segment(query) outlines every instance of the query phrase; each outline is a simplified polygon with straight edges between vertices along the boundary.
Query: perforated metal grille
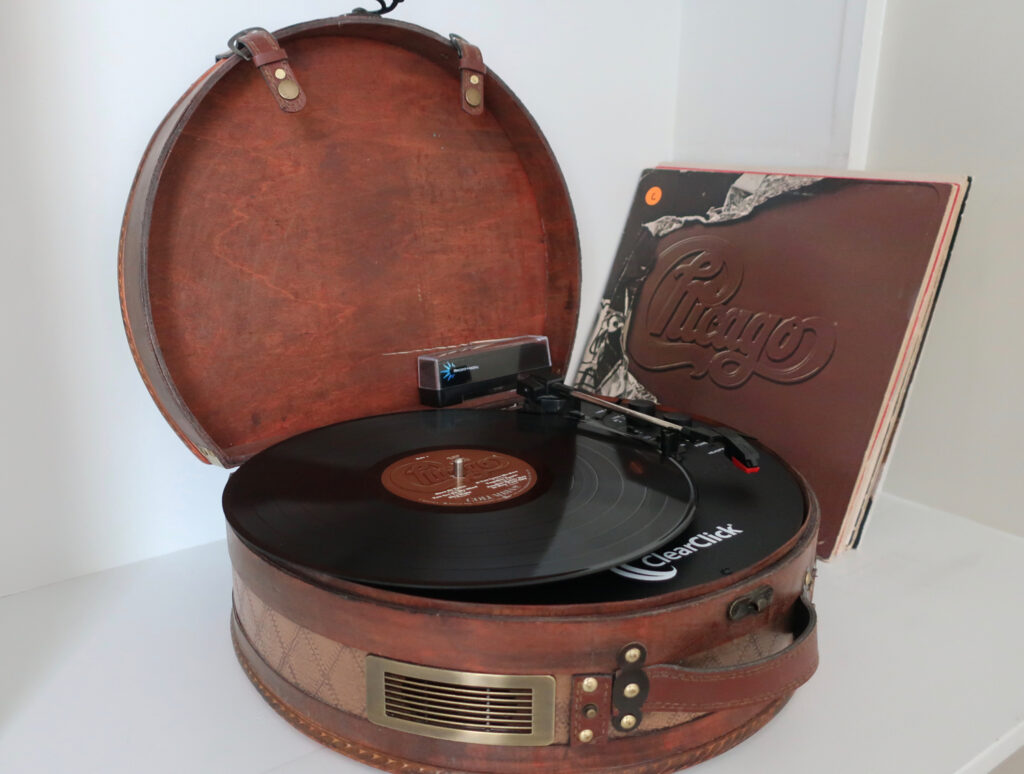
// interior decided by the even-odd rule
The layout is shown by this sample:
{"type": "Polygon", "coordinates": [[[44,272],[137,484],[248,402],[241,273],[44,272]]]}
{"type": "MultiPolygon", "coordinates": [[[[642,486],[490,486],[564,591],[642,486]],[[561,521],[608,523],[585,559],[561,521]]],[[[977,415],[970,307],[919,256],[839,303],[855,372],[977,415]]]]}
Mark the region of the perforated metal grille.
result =
{"type": "Polygon", "coordinates": [[[545,745],[551,743],[553,736],[554,681],[552,676],[497,675],[431,668],[370,656],[367,660],[367,704],[369,718],[380,725],[431,737],[476,743],[503,745],[545,745]]]}

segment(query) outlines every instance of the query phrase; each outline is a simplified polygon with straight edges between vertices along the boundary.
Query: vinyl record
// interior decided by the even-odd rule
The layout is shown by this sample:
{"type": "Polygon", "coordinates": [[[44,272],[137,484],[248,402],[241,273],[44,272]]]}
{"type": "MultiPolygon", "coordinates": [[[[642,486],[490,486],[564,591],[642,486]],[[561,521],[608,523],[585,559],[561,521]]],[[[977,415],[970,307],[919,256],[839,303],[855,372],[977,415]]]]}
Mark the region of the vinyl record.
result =
{"type": "MultiPolygon", "coordinates": [[[[778,456],[760,446],[760,472],[748,476],[726,460],[720,444],[689,445],[683,456],[685,468],[695,483],[699,504],[691,521],[683,531],[653,550],[601,573],[536,586],[490,590],[431,591],[421,593],[454,601],[515,605],[565,605],[647,599],[654,596],[683,591],[711,583],[767,560],[797,535],[805,522],[810,504],[798,477],[778,456]]],[[[609,424],[624,426],[626,422],[612,415],[609,424]]]]}
{"type": "Polygon", "coordinates": [[[569,418],[504,411],[447,410],[377,416],[320,428],[287,440],[256,455],[231,476],[224,494],[224,509],[231,527],[251,548],[279,562],[349,580],[409,588],[462,589],[536,584],[599,572],[649,552],[681,532],[692,517],[695,499],[692,481],[682,468],[640,441],[588,429],[569,418]]]}

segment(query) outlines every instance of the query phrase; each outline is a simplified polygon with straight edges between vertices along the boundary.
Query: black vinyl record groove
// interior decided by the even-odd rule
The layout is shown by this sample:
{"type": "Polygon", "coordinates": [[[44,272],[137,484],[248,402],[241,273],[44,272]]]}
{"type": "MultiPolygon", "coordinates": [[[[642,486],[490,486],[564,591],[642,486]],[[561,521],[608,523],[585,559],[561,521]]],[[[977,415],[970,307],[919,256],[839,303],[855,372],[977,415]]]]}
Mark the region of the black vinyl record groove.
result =
{"type": "Polygon", "coordinates": [[[639,440],[589,430],[574,419],[507,411],[450,410],[413,412],[372,417],[320,428],[287,440],[256,455],[231,475],[222,500],[230,526],[254,550],[280,562],[356,581],[397,587],[452,590],[537,584],[596,573],[645,554],[681,533],[692,518],[696,499],[693,483],[682,467],[639,440]],[[407,458],[441,459],[456,449],[490,459],[512,459],[510,475],[482,479],[497,496],[464,498],[455,505],[411,500],[386,483],[407,458]]]}
{"type": "Polygon", "coordinates": [[[805,522],[809,506],[806,493],[799,480],[779,457],[760,447],[760,473],[743,474],[726,459],[720,446],[706,444],[687,449],[683,462],[696,487],[698,504],[693,518],[684,530],[653,550],[603,572],[527,588],[430,592],[431,596],[457,601],[517,605],[556,605],[597,603],[643,599],[693,588],[745,570],[779,550],[798,533],[805,522]]]}

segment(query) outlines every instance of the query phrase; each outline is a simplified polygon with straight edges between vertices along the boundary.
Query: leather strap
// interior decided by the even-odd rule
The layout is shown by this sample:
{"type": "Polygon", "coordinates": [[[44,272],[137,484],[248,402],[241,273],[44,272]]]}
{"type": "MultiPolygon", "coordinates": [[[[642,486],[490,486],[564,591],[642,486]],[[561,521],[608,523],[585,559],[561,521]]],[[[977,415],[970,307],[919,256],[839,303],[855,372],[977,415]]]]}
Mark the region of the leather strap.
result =
{"type": "Polygon", "coordinates": [[[571,724],[569,741],[571,745],[586,744],[601,744],[608,741],[610,727],[608,714],[611,703],[612,679],[610,675],[574,675],[573,682],[571,704],[571,724]]]}
{"type": "Polygon", "coordinates": [[[300,85],[288,60],[287,54],[271,33],[262,29],[252,29],[236,37],[237,41],[250,55],[250,59],[259,70],[281,111],[292,113],[302,110],[306,103],[306,96],[300,85]]]}
{"type": "Polygon", "coordinates": [[[649,680],[649,690],[642,707],[646,711],[669,711],[706,712],[764,702],[788,695],[812,676],[818,665],[815,609],[805,594],[794,606],[796,635],[792,644],[775,654],[753,662],[727,668],[701,669],[672,665],[657,665],[643,669],[649,680]]]}
{"type": "Polygon", "coordinates": [[[462,110],[471,115],[481,115],[484,111],[484,88],[485,76],[487,72],[480,49],[457,35],[453,34],[449,37],[460,56],[459,65],[461,85],[460,98],[462,110]]]}

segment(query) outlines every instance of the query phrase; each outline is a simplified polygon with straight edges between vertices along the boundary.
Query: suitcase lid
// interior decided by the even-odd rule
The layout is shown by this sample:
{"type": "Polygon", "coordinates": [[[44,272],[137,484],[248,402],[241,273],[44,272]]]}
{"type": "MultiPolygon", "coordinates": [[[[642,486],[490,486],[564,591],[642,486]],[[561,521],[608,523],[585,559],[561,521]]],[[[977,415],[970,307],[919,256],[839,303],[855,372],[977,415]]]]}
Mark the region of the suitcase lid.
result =
{"type": "Polygon", "coordinates": [[[273,443],[310,429],[353,418],[417,408],[416,357],[423,352],[522,334],[548,335],[555,369],[564,374],[578,318],[579,246],[571,203],[559,168],[539,128],[513,93],[484,65],[475,46],[404,23],[355,14],[232,39],[236,53],[220,60],[187,91],[156,130],[139,168],[126,209],[119,256],[120,295],[126,330],[139,371],[164,416],[192,451],[207,462],[233,466],[273,443]]]}

